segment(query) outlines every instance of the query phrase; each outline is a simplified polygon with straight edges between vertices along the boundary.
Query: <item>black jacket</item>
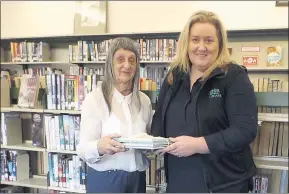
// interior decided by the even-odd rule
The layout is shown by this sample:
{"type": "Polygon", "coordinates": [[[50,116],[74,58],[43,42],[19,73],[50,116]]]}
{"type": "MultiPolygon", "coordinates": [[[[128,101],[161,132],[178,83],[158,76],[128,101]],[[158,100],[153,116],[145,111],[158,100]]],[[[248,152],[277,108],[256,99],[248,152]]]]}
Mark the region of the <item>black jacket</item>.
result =
{"type": "MultiPolygon", "coordinates": [[[[197,132],[198,136],[204,136],[211,154],[202,154],[203,164],[203,171],[205,176],[205,180],[208,187],[208,191],[217,192],[217,191],[237,184],[245,180],[249,180],[256,172],[256,167],[254,163],[252,153],[250,148],[250,144],[255,138],[257,131],[257,113],[256,100],[253,87],[244,68],[235,64],[229,64],[226,70],[218,68],[213,71],[208,78],[203,81],[196,101],[197,132]]],[[[173,72],[174,81],[170,86],[165,78],[161,88],[155,112],[152,123],[152,135],[165,137],[165,129],[164,123],[166,110],[170,101],[175,95],[184,78],[184,72],[175,69],[173,72]]],[[[166,162],[166,155],[165,158],[165,169],[167,169],[166,162]]]]}

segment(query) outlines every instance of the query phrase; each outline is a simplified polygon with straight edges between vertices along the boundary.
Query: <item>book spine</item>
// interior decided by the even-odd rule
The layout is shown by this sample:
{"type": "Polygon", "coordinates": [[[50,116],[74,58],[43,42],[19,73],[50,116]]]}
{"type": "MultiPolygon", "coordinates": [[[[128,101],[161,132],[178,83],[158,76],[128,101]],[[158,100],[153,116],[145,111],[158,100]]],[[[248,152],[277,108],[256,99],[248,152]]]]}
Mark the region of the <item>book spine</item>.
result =
{"type": "Polygon", "coordinates": [[[53,164],[54,178],[53,176],[55,185],[57,188],[59,186],[58,177],[58,154],[53,154],[53,162],[54,166],[53,164]]]}
{"type": "Polygon", "coordinates": [[[70,129],[69,123],[70,125],[69,120],[69,115],[63,115],[63,125],[64,129],[63,127],[64,132],[65,146],[65,150],[69,150],[69,127],[70,129]]]}
{"type": "Polygon", "coordinates": [[[75,144],[75,148],[76,150],[76,146],[79,144],[80,132],[80,116],[73,116],[73,120],[74,122],[73,127],[74,125],[74,130],[75,140],[74,138],[75,144]]]}
{"type": "Polygon", "coordinates": [[[78,55],[79,61],[83,61],[83,42],[82,41],[78,41],[78,55]]]}
{"type": "Polygon", "coordinates": [[[84,83],[85,76],[81,75],[79,75],[78,78],[78,101],[77,105],[78,103],[78,109],[76,110],[81,110],[83,101],[84,101],[85,96],[85,92],[84,83]]]}
{"type": "Polygon", "coordinates": [[[58,177],[59,187],[63,187],[62,176],[63,172],[62,174],[62,155],[61,154],[57,154],[58,158],[58,177]]]}
{"type": "Polygon", "coordinates": [[[63,115],[59,115],[59,132],[60,144],[60,148],[61,150],[65,150],[65,145],[64,130],[63,119],[63,115]]]}
{"type": "Polygon", "coordinates": [[[54,186],[53,171],[53,164],[52,153],[48,153],[48,166],[49,172],[48,170],[49,174],[49,178],[48,176],[49,180],[49,184],[50,186],[54,186]]]}
{"type": "Polygon", "coordinates": [[[69,170],[69,177],[68,175],[69,179],[69,186],[70,188],[74,188],[73,181],[73,161],[71,160],[68,161],[69,168],[68,172],[69,170]]]}
{"type": "Polygon", "coordinates": [[[66,180],[66,186],[67,188],[70,187],[70,175],[69,171],[70,169],[69,164],[70,158],[66,158],[65,161],[65,165],[66,171],[65,169],[66,173],[66,176],[65,174],[66,180]]]}
{"type": "Polygon", "coordinates": [[[66,164],[65,166],[66,162],[66,159],[63,155],[62,160],[62,185],[65,189],[67,187],[66,182],[66,164]]]}
{"type": "Polygon", "coordinates": [[[13,167],[12,156],[13,158],[12,153],[10,149],[8,152],[7,150],[8,159],[7,157],[8,171],[8,179],[9,181],[13,181],[12,176],[13,167]]]}
{"type": "Polygon", "coordinates": [[[94,46],[95,57],[95,61],[99,61],[99,50],[98,43],[95,43],[94,46]]]}
{"type": "Polygon", "coordinates": [[[60,79],[61,75],[57,74],[55,75],[56,77],[56,81],[57,97],[56,95],[57,99],[56,101],[57,103],[57,110],[61,110],[61,84],[60,79]]]}
{"type": "Polygon", "coordinates": [[[54,72],[52,75],[51,73],[52,87],[52,109],[55,110],[56,110],[57,105],[56,86],[56,80],[54,72]]]}
{"type": "Polygon", "coordinates": [[[75,159],[75,164],[76,174],[75,181],[76,187],[77,189],[81,189],[81,185],[80,176],[81,178],[80,173],[80,160],[78,156],[76,154],[75,159]]]}
{"type": "Polygon", "coordinates": [[[12,177],[12,181],[17,181],[17,170],[16,172],[17,165],[16,161],[17,157],[17,151],[9,151],[11,152],[12,160],[12,171],[11,175],[12,177]]]}
{"type": "Polygon", "coordinates": [[[75,144],[74,137],[75,132],[74,134],[74,132],[75,128],[74,130],[75,126],[74,125],[74,121],[73,117],[75,116],[69,116],[69,150],[73,151],[75,150],[74,147],[74,142],[75,144]]]}
{"type": "Polygon", "coordinates": [[[70,62],[73,61],[73,45],[69,45],[69,60],[70,62]]]}
{"type": "Polygon", "coordinates": [[[7,132],[6,119],[6,115],[5,113],[1,113],[1,126],[2,140],[3,145],[7,145],[7,132]]]}
{"type": "Polygon", "coordinates": [[[60,140],[60,133],[59,120],[59,116],[57,115],[55,115],[54,118],[55,133],[54,134],[55,138],[56,142],[55,140],[56,145],[56,149],[59,150],[61,149],[60,140]]]}
{"type": "Polygon", "coordinates": [[[43,119],[42,114],[34,113],[32,113],[32,145],[39,147],[43,147],[44,140],[43,139],[43,119]]]}
{"type": "Polygon", "coordinates": [[[79,87],[78,83],[79,79],[78,81],[78,76],[74,76],[73,83],[73,92],[74,96],[73,94],[74,99],[73,97],[74,101],[73,99],[74,105],[73,110],[80,110],[79,107],[78,91],[78,85],[79,87]]]}
{"type": "Polygon", "coordinates": [[[151,60],[150,55],[150,51],[151,47],[150,43],[151,45],[150,40],[151,39],[146,39],[146,61],[150,61],[151,60]]]}
{"type": "Polygon", "coordinates": [[[50,120],[50,124],[51,128],[50,127],[51,133],[50,135],[51,139],[51,149],[56,150],[57,150],[57,146],[56,133],[55,118],[53,115],[50,120]]]}
{"type": "Polygon", "coordinates": [[[8,163],[7,151],[6,150],[3,152],[4,154],[3,153],[4,157],[3,155],[4,160],[4,181],[8,181],[9,180],[9,176],[8,163]]]}
{"type": "Polygon", "coordinates": [[[4,155],[5,150],[0,150],[0,160],[1,158],[0,163],[0,168],[1,166],[0,171],[1,181],[4,181],[5,179],[5,153],[4,155]]]}
{"type": "Polygon", "coordinates": [[[52,75],[50,74],[48,74],[44,77],[46,77],[46,81],[47,95],[47,108],[49,109],[53,109],[52,102],[53,101],[52,96],[52,75]]]}
{"type": "Polygon", "coordinates": [[[66,109],[65,96],[65,75],[63,74],[62,73],[60,77],[61,81],[60,79],[61,85],[61,109],[64,110],[66,109]]]}
{"type": "Polygon", "coordinates": [[[81,167],[81,186],[83,187],[80,187],[84,190],[86,190],[86,171],[87,167],[85,162],[82,160],[80,161],[81,167]]]}

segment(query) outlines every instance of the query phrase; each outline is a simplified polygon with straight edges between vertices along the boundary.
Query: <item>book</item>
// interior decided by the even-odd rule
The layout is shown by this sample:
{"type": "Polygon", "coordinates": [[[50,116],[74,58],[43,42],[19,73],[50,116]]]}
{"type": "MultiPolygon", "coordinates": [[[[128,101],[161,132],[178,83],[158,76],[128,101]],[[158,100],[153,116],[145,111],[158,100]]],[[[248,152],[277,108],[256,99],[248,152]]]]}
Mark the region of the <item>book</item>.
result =
{"type": "Polygon", "coordinates": [[[35,76],[27,74],[23,74],[21,77],[22,81],[21,82],[19,94],[18,99],[18,106],[20,107],[31,108],[35,108],[37,101],[39,89],[40,85],[39,76],[35,76]]]}
{"type": "Polygon", "coordinates": [[[142,133],[135,136],[115,138],[113,139],[121,143],[126,147],[124,148],[133,149],[152,150],[158,149],[162,149],[169,145],[170,144],[170,140],[167,138],[159,137],[155,137],[148,135],[146,133],[142,133]]]}
{"type": "Polygon", "coordinates": [[[44,140],[43,125],[43,121],[42,114],[36,113],[32,113],[32,145],[35,146],[40,147],[44,147],[44,140]]]}
{"type": "Polygon", "coordinates": [[[282,52],[282,47],[280,46],[272,46],[267,48],[267,67],[277,67],[281,66],[282,52]]]}

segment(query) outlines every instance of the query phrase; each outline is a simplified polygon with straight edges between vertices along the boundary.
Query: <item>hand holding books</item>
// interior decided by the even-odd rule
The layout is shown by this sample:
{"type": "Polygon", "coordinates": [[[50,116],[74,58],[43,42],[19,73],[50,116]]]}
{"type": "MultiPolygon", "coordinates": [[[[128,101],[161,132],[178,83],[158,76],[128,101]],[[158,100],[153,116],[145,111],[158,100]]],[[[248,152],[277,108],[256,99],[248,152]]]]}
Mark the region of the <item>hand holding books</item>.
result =
{"type": "Polygon", "coordinates": [[[100,138],[97,142],[97,146],[99,154],[100,155],[108,154],[111,155],[120,152],[124,152],[125,150],[124,145],[123,145],[119,142],[114,140],[114,138],[118,138],[121,136],[117,134],[113,134],[111,135],[100,138]]]}
{"type": "Polygon", "coordinates": [[[199,137],[183,136],[179,136],[175,138],[170,138],[171,144],[165,148],[161,151],[162,153],[160,154],[168,153],[174,155],[178,157],[187,157],[198,153],[200,154],[204,154],[209,153],[209,150],[206,142],[204,138],[205,137],[199,137]]]}

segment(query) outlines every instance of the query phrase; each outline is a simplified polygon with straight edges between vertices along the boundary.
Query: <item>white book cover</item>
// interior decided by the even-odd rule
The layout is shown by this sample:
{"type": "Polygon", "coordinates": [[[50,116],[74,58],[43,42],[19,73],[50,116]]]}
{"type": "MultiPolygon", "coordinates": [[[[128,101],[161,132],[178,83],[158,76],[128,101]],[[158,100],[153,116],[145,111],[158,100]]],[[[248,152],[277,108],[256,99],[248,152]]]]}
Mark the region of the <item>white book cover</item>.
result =
{"type": "Polygon", "coordinates": [[[50,126],[50,116],[48,115],[44,115],[44,120],[45,130],[46,146],[47,149],[51,149],[51,145],[50,130],[49,132],[50,126]]]}
{"type": "Polygon", "coordinates": [[[53,169],[54,179],[53,183],[54,181],[54,186],[57,187],[59,186],[58,173],[58,155],[56,154],[51,155],[53,156],[53,169]]]}
{"type": "Polygon", "coordinates": [[[55,119],[52,115],[50,121],[50,129],[51,137],[50,135],[51,139],[51,149],[55,150],[57,149],[56,134],[55,123],[55,119]]]}
{"type": "Polygon", "coordinates": [[[70,186],[68,187],[73,188],[74,188],[73,183],[73,161],[71,160],[70,159],[68,163],[69,165],[69,184],[70,186]]]}
{"type": "Polygon", "coordinates": [[[47,91],[46,89],[47,95],[47,109],[53,109],[52,102],[52,78],[51,74],[48,74],[44,77],[46,77],[46,83],[47,91]]]}
{"type": "Polygon", "coordinates": [[[74,123],[74,119],[73,117],[75,116],[69,116],[69,150],[74,151],[75,149],[74,150],[75,144],[75,128],[74,123]]]}
{"type": "Polygon", "coordinates": [[[55,134],[54,132],[56,144],[56,149],[59,150],[61,149],[60,140],[60,132],[59,121],[59,117],[60,116],[56,115],[54,117],[55,126],[54,124],[55,128],[55,134]]]}

